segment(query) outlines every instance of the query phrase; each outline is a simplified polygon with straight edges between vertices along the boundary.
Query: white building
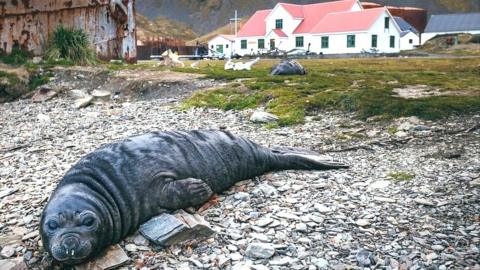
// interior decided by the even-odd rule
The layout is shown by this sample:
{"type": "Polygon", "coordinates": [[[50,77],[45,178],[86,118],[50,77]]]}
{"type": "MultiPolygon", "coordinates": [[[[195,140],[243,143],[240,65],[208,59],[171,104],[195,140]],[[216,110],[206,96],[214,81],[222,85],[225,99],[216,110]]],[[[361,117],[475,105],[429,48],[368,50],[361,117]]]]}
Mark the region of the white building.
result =
{"type": "Polygon", "coordinates": [[[467,13],[465,14],[455,14],[433,15],[430,18],[424,33],[421,35],[421,39],[422,45],[429,40],[439,35],[458,34],[464,33],[473,34],[480,34],[480,13],[467,13]]]}
{"type": "Polygon", "coordinates": [[[386,8],[364,9],[358,0],[344,0],[316,4],[302,5],[279,3],[271,10],[261,10],[256,12],[245,24],[240,30],[235,40],[234,51],[240,55],[256,54],[277,49],[281,51],[290,51],[295,49],[325,54],[337,54],[358,53],[375,50],[381,53],[398,53],[401,49],[400,35],[402,31],[392,16],[386,8]]]}
{"type": "Polygon", "coordinates": [[[208,45],[209,51],[208,49],[208,54],[210,57],[214,56],[218,56],[222,55],[226,57],[231,57],[234,53],[233,49],[234,51],[235,36],[233,35],[217,35],[216,37],[209,41],[208,45]]]}
{"type": "Polygon", "coordinates": [[[400,35],[400,48],[402,51],[405,50],[410,50],[414,49],[420,45],[420,35],[418,31],[401,17],[394,17],[395,21],[402,31],[400,35]]]}

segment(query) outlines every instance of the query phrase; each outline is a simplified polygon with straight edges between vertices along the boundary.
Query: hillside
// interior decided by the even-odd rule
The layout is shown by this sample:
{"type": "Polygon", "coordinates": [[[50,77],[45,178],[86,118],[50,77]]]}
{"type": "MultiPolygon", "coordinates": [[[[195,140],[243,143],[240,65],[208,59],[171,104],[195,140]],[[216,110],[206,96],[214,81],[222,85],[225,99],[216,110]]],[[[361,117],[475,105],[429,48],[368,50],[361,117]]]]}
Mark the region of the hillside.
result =
{"type": "Polygon", "coordinates": [[[199,36],[189,26],[184,23],[163,17],[158,17],[152,21],[145,17],[139,14],[138,13],[136,18],[137,26],[137,38],[140,40],[144,40],[148,38],[161,37],[166,37],[185,40],[188,41],[196,38],[199,36]]]}
{"type": "MultiPolygon", "coordinates": [[[[199,34],[204,34],[212,31],[228,23],[229,19],[233,16],[234,10],[238,10],[240,17],[249,17],[255,10],[270,8],[280,1],[274,0],[265,0],[261,1],[253,0],[243,0],[241,1],[227,0],[144,0],[142,1],[137,1],[137,11],[149,18],[154,19],[160,16],[176,20],[191,26],[194,31],[199,34]]],[[[424,8],[428,9],[431,14],[458,12],[476,12],[480,11],[480,0],[424,0],[420,1],[416,0],[368,0],[371,2],[397,6],[411,6],[424,8]]],[[[286,0],[280,2],[288,2],[302,4],[321,2],[326,2],[327,0],[286,0]]]]}

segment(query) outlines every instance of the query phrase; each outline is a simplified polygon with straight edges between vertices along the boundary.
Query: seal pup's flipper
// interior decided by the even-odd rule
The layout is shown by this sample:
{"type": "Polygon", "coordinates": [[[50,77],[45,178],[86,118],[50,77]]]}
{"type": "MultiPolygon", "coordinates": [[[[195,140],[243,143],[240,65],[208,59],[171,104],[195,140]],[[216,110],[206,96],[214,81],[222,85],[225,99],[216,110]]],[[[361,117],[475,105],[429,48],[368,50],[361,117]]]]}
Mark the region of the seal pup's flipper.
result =
{"type": "Polygon", "coordinates": [[[274,169],[285,170],[291,169],[296,170],[319,170],[342,169],[349,168],[349,166],[343,163],[332,160],[325,159],[317,153],[313,151],[296,148],[284,147],[274,148],[271,150],[273,154],[275,162],[276,168],[274,169]]]}
{"type": "Polygon", "coordinates": [[[208,201],[214,193],[207,183],[200,179],[192,178],[186,178],[188,179],[171,180],[167,180],[163,185],[160,191],[162,199],[162,207],[169,209],[183,209],[194,206],[198,206],[208,201]]]}

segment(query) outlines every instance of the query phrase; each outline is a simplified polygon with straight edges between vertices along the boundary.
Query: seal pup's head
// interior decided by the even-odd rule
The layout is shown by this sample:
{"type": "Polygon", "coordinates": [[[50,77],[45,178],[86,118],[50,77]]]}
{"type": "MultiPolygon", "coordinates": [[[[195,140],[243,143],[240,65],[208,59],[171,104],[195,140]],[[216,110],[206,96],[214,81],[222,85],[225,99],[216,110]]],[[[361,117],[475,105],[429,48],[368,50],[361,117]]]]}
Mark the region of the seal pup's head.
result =
{"type": "Polygon", "coordinates": [[[71,265],[82,263],[96,254],[103,246],[100,246],[105,237],[105,230],[108,225],[102,214],[101,210],[98,206],[98,201],[95,197],[83,190],[81,186],[73,184],[64,186],[55,191],[44,210],[41,221],[40,230],[44,247],[56,260],[64,264],[71,265]]]}

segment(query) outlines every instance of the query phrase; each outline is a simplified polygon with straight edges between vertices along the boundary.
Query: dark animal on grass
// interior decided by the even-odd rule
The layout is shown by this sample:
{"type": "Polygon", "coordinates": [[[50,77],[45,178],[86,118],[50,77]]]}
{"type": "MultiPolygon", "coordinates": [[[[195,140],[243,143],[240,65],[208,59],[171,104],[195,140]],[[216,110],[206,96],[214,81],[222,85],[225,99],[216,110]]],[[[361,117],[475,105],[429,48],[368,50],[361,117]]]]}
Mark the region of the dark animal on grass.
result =
{"type": "Polygon", "coordinates": [[[284,60],[278,64],[271,69],[271,75],[306,75],[307,73],[304,67],[296,61],[294,60],[284,60]]]}
{"type": "Polygon", "coordinates": [[[295,149],[272,150],[258,145],[245,138],[237,137],[225,131],[212,131],[204,130],[187,132],[155,132],[129,138],[123,141],[104,146],[84,157],[68,171],[58,185],[43,212],[40,228],[44,246],[57,261],[69,265],[81,263],[92,258],[108,246],[119,242],[123,238],[137,230],[140,225],[156,215],[178,209],[198,206],[208,201],[214,193],[219,193],[226,190],[237,182],[273,171],[292,169],[299,170],[322,170],[346,168],[342,163],[325,161],[313,152],[295,149]]]}

